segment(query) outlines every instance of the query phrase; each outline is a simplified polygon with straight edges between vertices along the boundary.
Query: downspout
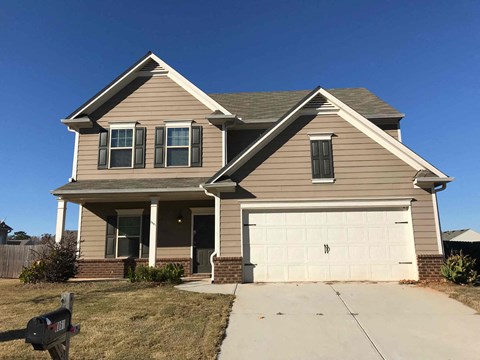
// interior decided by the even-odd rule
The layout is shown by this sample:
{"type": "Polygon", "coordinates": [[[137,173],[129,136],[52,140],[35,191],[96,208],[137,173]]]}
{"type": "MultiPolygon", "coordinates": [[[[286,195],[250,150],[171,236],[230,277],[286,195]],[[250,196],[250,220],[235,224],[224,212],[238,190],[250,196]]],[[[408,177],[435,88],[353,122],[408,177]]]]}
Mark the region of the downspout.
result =
{"type": "Polygon", "coordinates": [[[73,157],[72,171],[72,175],[69,179],[69,182],[74,182],[76,181],[77,173],[78,153],[79,137],[79,131],[77,131],[71,128],[72,127],[67,127],[68,131],[70,132],[74,132],[75,134],[74,152],[73,157]]]}
{"type": "Polygon", "coordinates": [[[439,213],[437,199],[437,193],[446,189],[446,183],[442,183],[440,187],[436,188],[434,184],[431,189],[432,191],[434,210],[435,211],[434,216],[437,223],[437,235],[439,243],[439,250],[441,250],[441,255],[445,255],[443,244],[443,241],[441,235],[442,233],[439,213]]]}
{"type": "Polygon", "coordinates": [[[215,246],[214,247],[214,251],[210,257],[210,261],[212,268],[212,273],[211,278],[212,284],[214,281],[214,274],[215,270],[214,259],[215,256],[220,256],[220,198],[218,194],[211,193],[201,185],[200,186],[204,191],[207,196],[214,197],[215,201],[215,221],[214,242],[215,246]]]}

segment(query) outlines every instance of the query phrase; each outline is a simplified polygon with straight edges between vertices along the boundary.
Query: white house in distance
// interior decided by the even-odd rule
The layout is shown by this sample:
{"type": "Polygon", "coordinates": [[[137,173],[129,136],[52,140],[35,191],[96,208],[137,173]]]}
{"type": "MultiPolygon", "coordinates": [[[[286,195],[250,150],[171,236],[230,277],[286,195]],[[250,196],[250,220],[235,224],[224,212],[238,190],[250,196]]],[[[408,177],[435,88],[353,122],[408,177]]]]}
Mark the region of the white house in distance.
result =
{"type": "Polygon", "coordinates": [[[480,242],[480,233],[477,232],[471,229],[462,229],[460,230],[451,230],[442,232],[442,240],[445,241],[453,241],[474,242],[480,242]]]}

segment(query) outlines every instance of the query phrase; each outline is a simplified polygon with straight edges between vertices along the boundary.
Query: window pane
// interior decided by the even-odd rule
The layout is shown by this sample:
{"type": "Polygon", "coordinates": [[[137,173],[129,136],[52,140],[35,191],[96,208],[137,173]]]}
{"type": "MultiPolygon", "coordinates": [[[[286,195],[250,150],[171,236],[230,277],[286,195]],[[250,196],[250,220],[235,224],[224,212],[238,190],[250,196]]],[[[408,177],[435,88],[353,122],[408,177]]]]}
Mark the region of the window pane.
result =
{"type": "Polygon", "coordinates": [[[117,256],[120,257],[139,257],[139,238],[137,237],[131,237],[129,238],[119,238],[118,241],[118,249],[117,256]]]}
{"type": "Polygon", "coordinates": [[[110,167],[131,167],[132,159],[132,150],[130,149],[112,149],[110,152],[111,156],[110,163],[110,167]]]}
{"type": "Polygon", "coordinates": [[[113,129],[111,132],[111,147],[130,147],[132,146],[133,134],[133,129],[113,129]]]}
{"type": "Polygon", "coordinates": [[[167,166],[188,166],[189,161],[188,160],[188,148],[168,148],[167,151],[167,166]]]}
{"type": "Polygon", "coordinates": [[[118,218],[118,230],[119,236],[137,236],[137,238],[140,234],[141,220],[141,218],[137,216],[131,217],[126,217],[122,216],[118,218]]]}
{"type": "Polygon", "coordinates": [[[167,131],[167,146],[189,146],[189,128],[168,128],[167,131]]]}

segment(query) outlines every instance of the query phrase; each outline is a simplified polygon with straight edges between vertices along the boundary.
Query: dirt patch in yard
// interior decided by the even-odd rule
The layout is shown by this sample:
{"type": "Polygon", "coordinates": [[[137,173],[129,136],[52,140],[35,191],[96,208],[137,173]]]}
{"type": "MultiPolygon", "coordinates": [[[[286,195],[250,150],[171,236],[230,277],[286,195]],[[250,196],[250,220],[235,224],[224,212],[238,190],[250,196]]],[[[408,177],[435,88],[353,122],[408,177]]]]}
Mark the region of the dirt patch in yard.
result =
{"type": "MultiPolygon", "coordinates": [[[[75,293],[73,322],[82,324],[81,333],[72,339],[70,355],[70,359],[215,359],[223,337],[234,297],[230,295],[218,295],[194,293],[178,290],[171,286],[154,286],[147,284],[120,281],[104,282],[74,282],[63,284],[22,285],[16,280],[0,280],[0,339],[5,338],[5,334],[16,334],[10,331],[24,329],[30,318],[56,309],[59,305],[60,294],[65,291],[75,293]]],[[[0,341],[0,359],[49,359],[48,353],[35,351],[22,340],[0,341]]]]}
{"type": "Polygon", "coordinates": [[[426,286],[445,293],[450,297],[470,307],[480,313],[480,286],[459,285],[447,282],[439,282],[437,283],[430,283],[426,284],[426,286]]]}

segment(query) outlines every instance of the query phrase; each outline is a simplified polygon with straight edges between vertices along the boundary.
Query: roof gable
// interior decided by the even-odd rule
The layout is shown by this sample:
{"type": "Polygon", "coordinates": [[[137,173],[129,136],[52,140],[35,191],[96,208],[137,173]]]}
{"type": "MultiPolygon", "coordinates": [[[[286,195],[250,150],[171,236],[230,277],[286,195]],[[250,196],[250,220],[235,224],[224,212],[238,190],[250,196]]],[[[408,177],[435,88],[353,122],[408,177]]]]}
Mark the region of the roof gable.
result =
{"type": "MultiPolygon", "coordinates": [[[[336,108],[332,110],[328,105],[327,111],[333,111],[361,131],[415,169],[420,170],[429,170],[437,176],[443,178],[447,178],[446,175],[415,153],[403,144],[390,136],[356,111],[323,88],[317,87],[301,100],[259,137],[257,141],[253,143],[235,158],[227,164],[210,179],[207,183],[213,183],[225,176],[229,176],[237,170],[257,153],[277,135],[295,120],[305,109],[306,105],[319,96],[323,97],[329,104],[336,108]]],[[[322,106],[317,111],[322,113],[322,106]]]]}
{"type": "Polygon", "coordinates": [[[134,79],[139,76],[166,76],[174,81],[202,103],[208,108],[213,111],[219,111],[228,115],[232,115],[229,111],[206,94],[161,59],[151,52],[149,52],[141,58],[95,95],[69,115],[66,119],[73,119],[77,117],[90,114],[97,109],[134,79]]]}

